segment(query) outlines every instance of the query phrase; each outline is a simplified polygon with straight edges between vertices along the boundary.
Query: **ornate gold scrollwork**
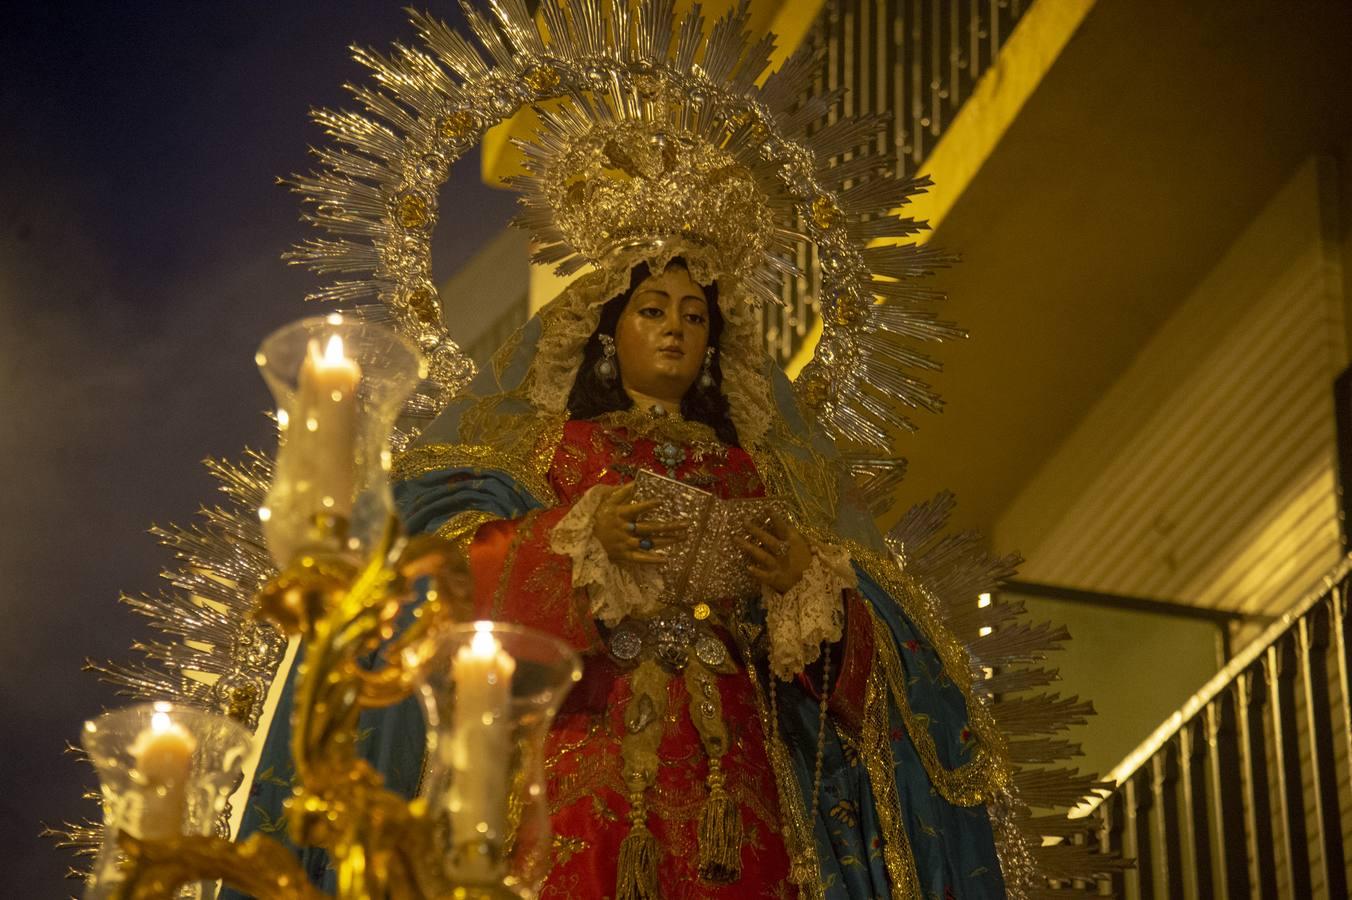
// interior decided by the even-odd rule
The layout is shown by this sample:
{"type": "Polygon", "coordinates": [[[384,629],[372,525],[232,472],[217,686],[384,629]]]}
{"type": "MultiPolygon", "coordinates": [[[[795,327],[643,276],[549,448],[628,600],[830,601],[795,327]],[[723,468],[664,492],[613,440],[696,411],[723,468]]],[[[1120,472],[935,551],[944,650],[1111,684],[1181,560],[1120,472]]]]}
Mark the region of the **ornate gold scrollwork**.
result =
{"type": "MultiPolygon", "coordinates": [[[[337,897],[356,900],[397,896],[418,899],[455,895],[458,886],[448,883],[436,850],[434,826],[421,800],[407,801],[385,788],[382,777],[355,751],[360,710],[390,706],[410,695],[425,659],[402,650],[420,645],[434,629],[467,617],[470,586],[465,556],[450,542],[428,534],[407,538],[393,517],[363,566],[337,553],[302,553],[258,593],[256,616],[306,640],[306,654],[298,677],[292,719],[292,752],[298,784],[286,806],[289,834],[296,844],[329,850],[338,874],[337,897]],[[386,663],[374,672],[363,667],[358,660],[384,645],[386,663]],[[395,639],[397,619],[421,595],[412,623],[395,639]]],[[[218,879],[264,900],[313,900],[325,896],[311,885],[289,849],[258,833],[237,844],[218,838],[189,836],[144,841],[123,833],[118,840],[126,856],[126,876],[118,894],[126,900],[172,900],[185,883],[218,879]]]]}

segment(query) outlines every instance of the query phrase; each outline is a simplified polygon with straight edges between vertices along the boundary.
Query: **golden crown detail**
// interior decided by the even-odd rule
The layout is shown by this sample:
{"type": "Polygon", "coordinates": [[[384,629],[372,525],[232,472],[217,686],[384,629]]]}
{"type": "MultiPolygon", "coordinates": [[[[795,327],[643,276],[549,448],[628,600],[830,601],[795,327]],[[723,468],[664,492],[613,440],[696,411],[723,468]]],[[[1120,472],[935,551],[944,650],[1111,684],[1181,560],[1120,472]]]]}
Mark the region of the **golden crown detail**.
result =
{"type": "Polygon", "coordinates": [[[315,116],[336,144],[318,151],[322,171],[290,180],[309,207],[307,218],[331,236],[302,243],[288,258],[339,278],[311,296],[342,303],[349,314],[393,324],[419,345],[441,390],[414,397],[409,415],[428,420],[473,377],[474,368],[446,330],[431,273],[431,237],[448,168],[496,125],[528,107],[539,113],[540,129],[520,145],[528,173],[510,180],[524,203],[517,224],[533,232],[536,259],[570,274],[588,263],[606,267],[691,253],[703,274],[730,281],[729,300],[779,303],[803,259],[820,262],[819,308],[822,330],[813,358],[794,382],[799,402],[830,434],[871,452],[887,454],[895,430],[912,428],[904,408],[939,408],[939,398],[918,375],[938,367],[917,345],[963,334],[925,308],[942,295],[915,282],[949,257],[905,240],[926,226],[895,214],[928,181],[905,177],[886,134],[887,117],[843,115],[841,91],[820,88],[822,50],[809,40],[777,70],[767,75],[775,36],[750,37],[748,5],[741,2],[708,27],[698,4],[678,17],[671,0],[545,0],[533,15],[523,0],[495,0],[488,12],[463,5],[474,41],[425,14],[411,12],[423,46],[398,46],[388,56],[358,48],[355,58],[371,70],[376,84],[351,88],[364,113],[321,110],[315,116]]]}
{"type": "Polygon", "coordinates": [[[525,188],[525,212],[516,221],[528,227],[543,223],[542,233],[558,240],[537,252],[537,259],[552,261],[565,252],[569,254],[562,268],[570,272],[585,263],[601,266],[628,254],[645,255],[655,244],[701,258],[718,277],[740,282],[749,269],[760,264],[774,232],[765,196],[751,171],[717,148],[683,134],[627,123],[595,131],[558,153],[545,153],[539,145],[521,144],[532,176],[513,180],[513,185],[525,188]]]}

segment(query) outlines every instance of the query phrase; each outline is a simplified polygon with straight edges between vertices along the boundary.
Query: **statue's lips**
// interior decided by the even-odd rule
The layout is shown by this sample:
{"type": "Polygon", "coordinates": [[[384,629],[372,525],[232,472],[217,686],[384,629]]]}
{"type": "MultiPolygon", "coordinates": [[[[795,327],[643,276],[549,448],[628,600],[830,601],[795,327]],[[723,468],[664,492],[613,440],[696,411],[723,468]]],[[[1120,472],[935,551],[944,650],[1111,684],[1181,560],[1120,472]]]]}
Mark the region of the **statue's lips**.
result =
{"type": "Polygon", "coordinates": [[[684,358],[685,352],[681,347],[663,347],[658,349],[658,355],[674,359],[679,359],[684,358]]]}

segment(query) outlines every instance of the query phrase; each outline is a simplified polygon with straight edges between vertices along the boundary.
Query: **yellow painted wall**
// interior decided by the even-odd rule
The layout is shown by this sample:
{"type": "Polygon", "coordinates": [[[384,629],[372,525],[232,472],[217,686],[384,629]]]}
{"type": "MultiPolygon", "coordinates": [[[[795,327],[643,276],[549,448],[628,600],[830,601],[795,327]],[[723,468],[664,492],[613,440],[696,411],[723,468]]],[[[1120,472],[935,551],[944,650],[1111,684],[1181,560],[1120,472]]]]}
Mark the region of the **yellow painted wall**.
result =
{"type": "MultiPolygon", "coordinates": [[[[1001,516],[994,531],[995,546],[1018,548],[1028,560],[1020,577],[1035,581],[1274,615],[1293,602],[1340,556],[1335,497],[1332,381],[1348,362],[1340,249],[1325,239],[1323,222],[1339,200],[1329,193],[1328,160],[1310,160],[1282,187],[1001,516]]],[[[1142,619],[1101,627],[1113,617],[1104,613],[1086,620],[1074,638],[1077,653],[1105,660],[1105,668],[1150,649],[1135,681],[1069,673],[1064,690],[1092,695],[1105,714],[1085,731],[1098,759],[1125,752],[1146,736],[1140,718],[1159,696],[1183,699],[1201,684],[1196,657],[1173,646],[1181,627],[1142,619]]],[[[1256,623],[1237,634],[1236,649],[1259,629],[1256,623]]]]}
{"type": "Polygon", "coordinates": [[[984,73],[971,96],[964,104],[920,169],[936,182],[930,190],[914,199],[905,214],[928,221],[936,231],[942,220],[998,146],[1005,133],[1095,5],[1096,0],[1038,0],[1025,12],[989,70],[984,73]]]}
{"type": "Polygon", "coordinates": [[[995,530],[996,544],[1021,548],[1029,562],[1024,573],[1028,579],[1166,598],[1184,598],[1197,605],[1275,613],[1296,596],[1337,556],[1333,490],[1333,432],[1331,383],[1348,361],[1343,331],[1341,280],[1331,276],[1329,251],[1322,239],[1319,166],[1311,160],[1282,188],[1000,517],[995,530]]]}
{"type": "Polygon", "coordinates": [[[1076,695],[1093,701],[1097,715],[1086,725],[1072,728],[1065,737],[1083,745],[1084,756],[1071,762],[1085,772],[1107,772],[1209,679],[1219,669],[1218,629],[1212,623],[1019,595],[1034,622],[1048,621],[1067,626],[1073,638],[1063,650],[1048,657],[1047,665],[1060,669],[1061,680],[1051,688],[1065,696],[1076,695]]]}
{"type": "MultiPolygon", "coordinates": [[[[930,176],[934,183],[928,190],[913,197],[903,214],[928,222],[932,230],[907,239],[922,244],[938,231],[946,214],[968,188],[976,174],[996,150],[1004,134],[1023,109],[1027,101],[1095,5],[1096,0],[1039,0],[1023,15],[990,69],[983,74],[970,98],[964,103],[921,167],[921,173],[930,176]]],[[[811,330],[785,369],[790,378],[795,378],[811,358],[821,334],[821,322],[814,320],[811,330]]]]}

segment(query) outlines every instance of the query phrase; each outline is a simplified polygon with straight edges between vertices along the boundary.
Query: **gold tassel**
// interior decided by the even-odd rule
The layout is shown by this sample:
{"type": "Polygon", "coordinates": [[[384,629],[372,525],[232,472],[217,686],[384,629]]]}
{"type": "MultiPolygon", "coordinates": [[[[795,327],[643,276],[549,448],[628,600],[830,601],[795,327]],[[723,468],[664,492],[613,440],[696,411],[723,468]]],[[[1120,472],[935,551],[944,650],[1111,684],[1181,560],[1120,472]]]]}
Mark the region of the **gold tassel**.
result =
{"type": "Polygon", "coordinates": [[[617,865],[616,900],[660,900],[658,889],[658,850],[655,838],[645,824],[646,810],[641,797],[631,798],[631,829],[621,843],[617,865]]]}
{"type": "Polygon", "coordinates": [[[732,883],[739,879],[741,872],[742,825],[739,808],[724,788],[720,758],[714,757],[709,760],[709,795],[703,807],[698,828],[699,851],[698,870],[702,880],[717,883],[732,883]]]}
{"type": "Polygon", "coordinates": [[[631,829],[621,843],[617,867],[615,900],[659,900],[658,877],[659,850],[655,838],[646,825],[647,809],[644,793],[654,782],[658,765],[657,751],[663,732],[661,724],[667,705],[667,689],[671,676],[652,660],[644,660],[635,671],[632,682],[633,693],[625,713],[625,731],[621,744],[624,776],[629,792],[631,829]]]}

